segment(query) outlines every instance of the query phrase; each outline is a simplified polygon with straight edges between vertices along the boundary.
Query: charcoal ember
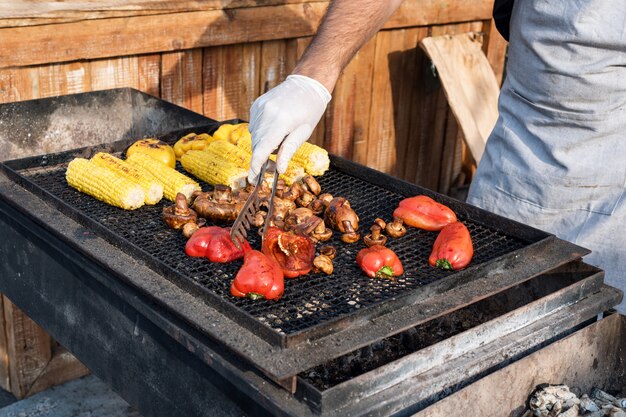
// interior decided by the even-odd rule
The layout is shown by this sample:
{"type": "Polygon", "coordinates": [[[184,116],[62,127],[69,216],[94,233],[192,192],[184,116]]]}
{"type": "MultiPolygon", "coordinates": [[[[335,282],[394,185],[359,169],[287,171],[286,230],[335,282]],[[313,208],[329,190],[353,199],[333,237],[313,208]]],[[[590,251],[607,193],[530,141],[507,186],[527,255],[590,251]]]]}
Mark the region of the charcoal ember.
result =
{"type": "MultiPolygon", "coordinates": [[[[569,417],[571,416],[562,414],[566,412],[571,408],[578,405],[580,401],[575,394],[570,391],[568,386],[564,385],[552,385],[544,384],[537,387],[531,395],[529,399],[529,407],[535,417],[569,417]]],[[[576,407],[576,413],[574,416],[578,415],[578,407],[576,407]]]]}

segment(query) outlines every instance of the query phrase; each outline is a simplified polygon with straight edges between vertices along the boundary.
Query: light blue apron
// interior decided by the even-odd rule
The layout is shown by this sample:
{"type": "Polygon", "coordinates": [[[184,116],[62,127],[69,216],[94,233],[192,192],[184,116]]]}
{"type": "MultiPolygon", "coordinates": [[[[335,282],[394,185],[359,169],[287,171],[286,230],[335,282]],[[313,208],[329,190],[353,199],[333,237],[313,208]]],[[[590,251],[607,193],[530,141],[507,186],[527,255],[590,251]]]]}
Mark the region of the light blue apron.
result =
{"type": "MultiPolygon", "coordinates": [[[[584,260],[605,270],[607,283],[626,291],[626,2],[601,0],[516,0],[513,11],[506,79],[501,92],[499,104],[500,117],[487,143],[486,149],[470,189],[468,202],[546,231],[593,250],[584,260]]],[[[626,314],[626,301],[617,309],[626,314]]]]}

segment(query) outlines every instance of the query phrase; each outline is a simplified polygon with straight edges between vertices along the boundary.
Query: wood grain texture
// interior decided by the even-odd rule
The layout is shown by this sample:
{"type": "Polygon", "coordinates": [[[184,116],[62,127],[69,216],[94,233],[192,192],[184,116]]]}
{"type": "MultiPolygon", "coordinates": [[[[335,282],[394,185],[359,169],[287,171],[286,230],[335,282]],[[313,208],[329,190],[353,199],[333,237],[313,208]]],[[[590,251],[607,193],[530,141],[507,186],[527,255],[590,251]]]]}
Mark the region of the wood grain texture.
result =
{"type": "Polygon", "coordinates": [[[161,58],[161,97],[170,102],[200,113],[203,111],[203,81],[202,77],[203,65],[203,52],[200,48],[188,51],[164,53],[161,58]]]}
{"type": "Polygon", "coordinates": [[[420,44],[434,62],[443,85],[446,96],[452,110],[462,130],[467,143],[477,164],[481,159],[487,139],[498,117],[497,104],[499,89],[494,73],[478,42],[472,34],[465,33],[460,35],[431,37],[422,40],[420,44]]]}
{"type": "MultiPolygon", "coordinates": [[[[207,10],[115,18],[84,20],[76,22],[0,28],[0,68],[47,63],[143,54],[248,42],[302,37],[314,34],[328,5],[327,1],[312,1],[303,3],[221,10],[207,10]]],[[[490,18],[490,1],[476,3],[470,0],[460,0],[450,3],[433,0],[407,0],[385,25],[385,29],[448,23],[458,21],[470,21],[490,18]]]]}
{"type": "Polygon", "coordinates": [[[490,64],[495,75],[498,86],[502,85],[504,70],[506,59],[506,54],[508,43],[500,34],[497,29],[493,20],[490,20],[484,27],[485,39],[483,43],[483,50],[490,64]]]}
{"type": "Polygon", "coordinates": [[[23,398],[51,359],[52,355],[52,341],[42,328],[32,321],[4,296],[3,308],[6,326],[7,352],[9,358],[10,392],[17,398],[23,398]]]}
{"type": "Polygon", "coordinates": [[[4,297],[0,295],[0,387],[6,391],[10,390],[10,377],[7,334],[6,331],[7,324],[4,313],[4,297]]]}

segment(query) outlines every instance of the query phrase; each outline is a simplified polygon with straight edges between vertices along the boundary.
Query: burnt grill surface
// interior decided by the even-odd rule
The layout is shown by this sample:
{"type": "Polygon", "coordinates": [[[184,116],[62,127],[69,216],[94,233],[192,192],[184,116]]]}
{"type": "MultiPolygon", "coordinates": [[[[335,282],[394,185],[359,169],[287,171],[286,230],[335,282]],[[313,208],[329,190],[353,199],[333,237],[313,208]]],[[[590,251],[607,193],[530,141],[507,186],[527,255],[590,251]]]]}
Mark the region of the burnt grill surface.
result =
{"type": "MultiPolygon", "coordinates": [[[[165,200],[154,206],[145,206],[131,212],[110,206],[69,187],[65,180],[65,169],[72,155],[68,154],[63,162],[51,166],[16,169],[20,175],[49,195],[54,196],[81,221],[95,222],[108,232],[106,238],[121,249],[131,249],[151,266],[157,268],[212,304],[217,300],[224,300],[220,308],[239,315],[244,322],[256,323],[261,330],[286,336],[305,333],[314,327],[342,318],[358,315],[360,311],[406,294],[438,280],[443,280],[455,273],[436,269],[428,266],[427,259],[437,234],[411,228],[403,239],[390,239],[388,246],[398,254],[405,267],[404,275],[395,280],[370,279],[361,272],[355,261],[356,253],[365,246],[361,242],[349,245],[342,243],[337,233],[328,243],[338,248],[334,273],[330,276],[312,273],[296,279],[285,279],[285,295],[279,301],[251,300],[232,297],[229,291],[232,279],[242,264],[241,260],[226,264],[211,263],[203,258],[190,258],[184,252],[185,239],[180,232],[168,229],[161,219],[162,208],[173,203],[165,200]]],[[[407,196],[393,191],[393,183],[389,183],[389,189],[382,188],[338,168],[334,163],[330,171],[318,178],[323,191],[348,198],[360,218],[360,231],[365,234],[377,216],[388,220],[400,200],[407,196]]],[[[474,243],[475,255],[470,266],[478,265],[527,246],[529,242],[505,234],[459,215],[459,219],[467,225],[474,243]]],[[[260,240],[254,231],[248,235],[253,248],[260,249],[260,240]]],[[[171,143],[181,135],[170,135],[161,138],[171,143]]],[[[212,188],[200,181],[204,191],[212,188]]]]}

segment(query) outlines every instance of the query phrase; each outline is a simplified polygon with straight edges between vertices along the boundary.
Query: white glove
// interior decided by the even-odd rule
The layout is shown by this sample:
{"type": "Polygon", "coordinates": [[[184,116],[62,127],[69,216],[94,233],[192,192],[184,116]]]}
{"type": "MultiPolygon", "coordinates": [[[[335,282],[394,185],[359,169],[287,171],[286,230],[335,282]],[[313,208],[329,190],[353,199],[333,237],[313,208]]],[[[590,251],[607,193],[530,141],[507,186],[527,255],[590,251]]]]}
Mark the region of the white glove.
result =
{"type": "Polygon", "coordinates": [[[289,75],[286,80],[255,100],[251,107],[249,128],[252,138],[252,156],[248,178],[251,183],[255,183],[261,168],[266,162],[273,151],[280,146],[277,156],[276,166],[279,173],[284,173],[291,158],[296,151],[311,135],[322,116],[331,98],[329,91],[319,82],[311,78],[300,75],[289,75]]]}

